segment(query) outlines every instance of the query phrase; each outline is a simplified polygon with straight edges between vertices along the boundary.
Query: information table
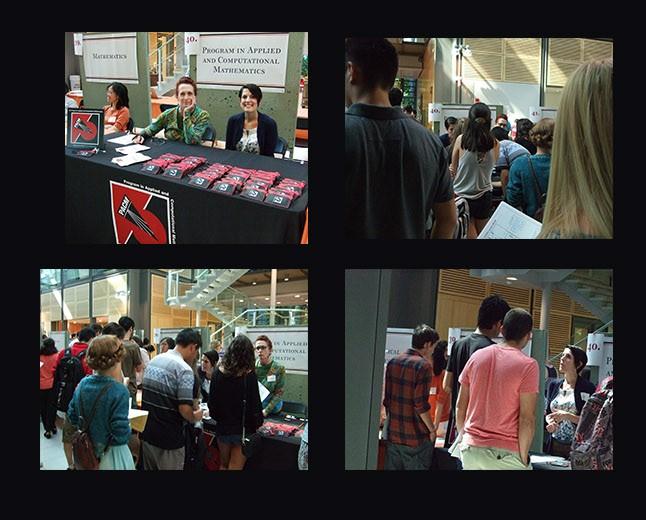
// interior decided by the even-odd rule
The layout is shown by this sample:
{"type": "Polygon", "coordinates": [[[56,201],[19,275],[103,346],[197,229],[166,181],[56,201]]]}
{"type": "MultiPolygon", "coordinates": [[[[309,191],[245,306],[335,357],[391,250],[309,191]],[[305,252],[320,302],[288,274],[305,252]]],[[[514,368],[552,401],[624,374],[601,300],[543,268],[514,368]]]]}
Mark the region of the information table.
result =
{"type": "MultiPolygon", "coordinates": [[[[144,163],[120,167],[110,161],[115,157],[123,156],[114,149],[122,145],[106,142],[105,149],[90,157],[76,156],[76,150],[65,147],[65,168],[66,244],[109,244],[122,243],[233,244],[250,243],[299,244],[302,235],[308,202],[309,185],[305,187],[301,196],[292,202],[288,209],[234,195],[222,194],[190,184],[191,176],[179,179],[140,172],[144,163]],[[135,225],[135,221],[144,222],[139,226],[135,225]],[[124,218],[126,212],[130,218],[124,218]]],[[[204,156],[209,164],[218,163],[245,168],[279,172],[282,177],[308,182],[307,164],[246,153],[149,138],[143,143],[151,149],[141,152],[153,159],[167,153],[185,156],[204,156]]],[[[114,138],[125,134],[115,133],[106,137],[114,138]]]]}
{"type": "MultiPolygon", "coordinates": [[[[301,440],[301,436],[291,436],[269,435],[259,431],[262,440],[261,447],[255,455],[246,461],[245,470],[298,470],[298,454],[301,440]]],[[[277,417],[271,417],[265,419],[263,426],[282,425],[287,424],[298,428],[301,435],[304,428],[304,421],[290,421],[277,417]]],[[[204,428],[205,432],[214,433],[215,421],[212,419],[203,419],[204,428]]]]}

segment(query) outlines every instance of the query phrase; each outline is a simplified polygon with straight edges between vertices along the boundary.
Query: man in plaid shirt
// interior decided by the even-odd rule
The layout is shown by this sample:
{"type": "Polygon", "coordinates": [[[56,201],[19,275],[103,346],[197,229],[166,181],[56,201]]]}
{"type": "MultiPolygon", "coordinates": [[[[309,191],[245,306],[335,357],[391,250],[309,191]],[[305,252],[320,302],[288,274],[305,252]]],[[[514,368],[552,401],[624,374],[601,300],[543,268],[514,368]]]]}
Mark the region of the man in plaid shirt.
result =
{"type": "Polygon", "coordinates": [[[386,380],[384,404],[388,418],[384,430],[386,442],[386,454],[384,470],[408,470],[417,469],[426,470],[430,468],[436,435],[428,401],[432,376],[432,366],[427,358],[440,338],[437,332],[426,324],[416,326],[412,339],[412,348],[390,360],[386,369],[386,380]]]}

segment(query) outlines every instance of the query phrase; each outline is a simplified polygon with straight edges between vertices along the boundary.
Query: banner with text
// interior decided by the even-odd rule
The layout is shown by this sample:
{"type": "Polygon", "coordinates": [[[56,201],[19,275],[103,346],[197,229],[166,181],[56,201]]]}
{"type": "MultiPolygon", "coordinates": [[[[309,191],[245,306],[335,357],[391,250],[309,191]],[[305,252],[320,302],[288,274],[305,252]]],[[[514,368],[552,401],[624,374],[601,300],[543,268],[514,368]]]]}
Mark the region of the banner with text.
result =
{"type": "Polygon", "coordinates": [[[285,88],[289,33],[200,33],[197,60],[197,82],[200,87],[237,90],[243,85],[249,83],[258,85],[263,91],[284,93],[285,88]]]}
{"type": "Polygon", "coordinates": [[[295,371],[308,372],[308,327],[247,327],[245,334],[254,344],[257,337],[261,335],[266,335],[271,341],[273,346],[272,353],[272,357],[289,371],[295,371]]]}
{"type": "Polygon", "coordinates": [[[83,38],[83,56],[86,81],[93,82],[105,82],[118,81],[123,83],[138,84],[137,59],[137,42],[136,33],[117,33],[115,34],[85,34],[83,38]]]}

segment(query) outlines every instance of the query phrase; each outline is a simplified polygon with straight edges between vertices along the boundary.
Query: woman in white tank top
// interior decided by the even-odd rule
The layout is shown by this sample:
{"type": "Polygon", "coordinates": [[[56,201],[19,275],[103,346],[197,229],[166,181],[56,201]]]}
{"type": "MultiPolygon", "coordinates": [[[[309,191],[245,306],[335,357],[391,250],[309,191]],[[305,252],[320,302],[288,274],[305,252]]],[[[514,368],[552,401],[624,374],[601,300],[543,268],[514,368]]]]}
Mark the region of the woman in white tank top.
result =
{"type": "Polygon", "coordinates": [[[471,217],[469,225],[468,238],[476,238],[486,224],[491,214],[492,202],[492,189],[491,176],[499,150],[498,141],[490,134],[491,124],[491,112],[488,106],[482,103],[476,103],[470,108],[468,120],[463,134],[458,137],[453,148],[450,172],[454,179],[454,189],[456,196],[460,196],[467,200],[471,217]]]}

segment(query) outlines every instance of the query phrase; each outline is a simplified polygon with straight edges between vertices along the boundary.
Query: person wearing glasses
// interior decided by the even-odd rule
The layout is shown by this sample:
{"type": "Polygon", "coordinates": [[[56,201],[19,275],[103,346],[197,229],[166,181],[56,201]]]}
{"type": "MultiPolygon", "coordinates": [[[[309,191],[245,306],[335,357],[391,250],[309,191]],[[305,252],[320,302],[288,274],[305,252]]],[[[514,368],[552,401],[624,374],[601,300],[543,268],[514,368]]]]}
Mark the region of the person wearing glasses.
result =
{"type": "Polygon", "coordinates": [[[255,342],[255,347],[257,358],[255,368],[257,379],[270,392],[262,402],[262,408],[263,416],[266,417],[270,414],[278,414],[282,408],[283,404],[282,398],[285,382],[285,368],[272,358],[272,354],[273,346],[271,340],[266,335],[260,335],[255,342]]]}
{"type": "Polygon", "coordinates": [[[546,435],[544,450],[548,454],[569,458],[571,446],[583,406],[587,400],[595,391],[595,384],[581,377],[581,372],[587,364],[587,356],[584,350],[574,346],[569,346],[564,349],[560,359],[558,370],[564,377],[550,381],[547,388],[546,429],[550,435],[546,435]]]}

